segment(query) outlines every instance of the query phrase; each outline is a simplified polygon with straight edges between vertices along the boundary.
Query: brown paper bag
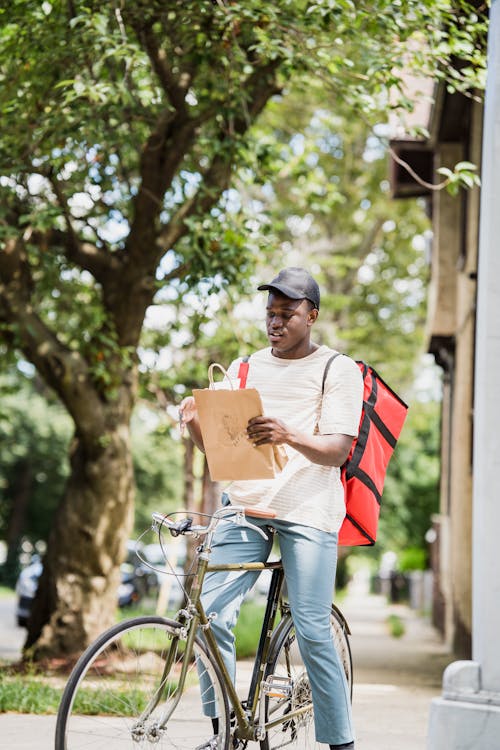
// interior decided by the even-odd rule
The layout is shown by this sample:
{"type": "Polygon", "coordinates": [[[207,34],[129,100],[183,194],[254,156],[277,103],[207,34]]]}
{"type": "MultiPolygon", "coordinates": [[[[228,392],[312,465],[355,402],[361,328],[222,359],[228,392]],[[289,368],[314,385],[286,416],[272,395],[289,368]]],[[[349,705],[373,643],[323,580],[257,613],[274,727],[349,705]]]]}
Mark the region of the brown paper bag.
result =
{"type": "Polygon", "coordinates": [[[288,460],[283,447],[268,445],[254,447],[247,437],[246,429],[249,419],[264,414],[260,395],[256,389],[234,389],[223,367],[215,363],[209,366],[209,389],[193,389],[211,480],[216,481],[274,478],[276,471],[281,471],[288,460]],[[223,372],[230,387],[225,389],[221,383],[215,384],[213,380],[213,368],[218,368],[223,372]]]}

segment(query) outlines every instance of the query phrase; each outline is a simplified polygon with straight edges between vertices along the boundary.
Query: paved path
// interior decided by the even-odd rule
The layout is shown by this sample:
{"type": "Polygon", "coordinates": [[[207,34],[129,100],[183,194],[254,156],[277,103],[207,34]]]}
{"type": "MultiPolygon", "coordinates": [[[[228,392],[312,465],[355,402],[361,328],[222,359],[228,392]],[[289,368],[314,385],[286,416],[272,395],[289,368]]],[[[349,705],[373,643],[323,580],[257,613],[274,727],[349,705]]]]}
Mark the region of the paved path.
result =
{"type": "MultiPolygon", "coordinates": [[[[425,750],[429,709],[432,698],[440,694],[443,669],[453,658],[445,651],[436,632],[413,612],[404,606],[388,605],[383,597],[368,595],[364,586],[353,586],[342,606],[352,629],[351,643],[353,652],[355,683],[353,701],[353,708],[357,737],[356,750],[425,750]],[[390,635],[386,622],[389,614],[397,614],[405,624],[405,634],[397,640],[390,635]]],[[[0,715],[0,748],[22,750],[53,750],[54,717],[22,716],[11,714],[0,715]]],[[[242,677],[249,673],[249,664],[243,664],[239,671],[242,677]]],[[[6,657],[0,643],[0,656],[6,657]]]]}
{"type": "Polygon", "coordinates": [[[425,750],[429,709],[432,698],[440,694],[442,675],[445,666],[453,660],[441,643],[440,637],[430,625],[405,606],[387,604],[384,597],[367,595],[365,587],[353,587],[342,608],[350,624],[354,669],[353,711],[357,737],[356,750],[425,750]],[[398,615],[405,627],[405,634],[400,638],[391,637],[386,621],[390,614],[398,615]]]}
{"type": "Polygon", "coordinates": [[[0,598],[0,660],[14,661],[19,658],[19,655],[26,636],[26,629],[18,627],[16,621],[15,606],[16,600],[13,592],[12,595],[5,595],[0,598]]]}

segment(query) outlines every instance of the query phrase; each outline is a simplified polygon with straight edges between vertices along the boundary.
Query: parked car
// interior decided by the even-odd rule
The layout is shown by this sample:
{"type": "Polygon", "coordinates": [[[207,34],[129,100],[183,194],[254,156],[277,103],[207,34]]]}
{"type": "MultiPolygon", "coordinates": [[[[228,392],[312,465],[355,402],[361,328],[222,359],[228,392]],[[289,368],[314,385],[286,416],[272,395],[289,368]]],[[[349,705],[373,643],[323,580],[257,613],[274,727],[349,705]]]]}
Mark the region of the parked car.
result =
{"type": "MultiPolygon", "coordinates": [[[[118,606],[122,608],[133,605],[148,595],[156,595],[158,590],[158,579],[157,574],[141,561],[136,553],[136,541],[128,541],[127,546],[127,556],[120,569],[121,573],[121,579],[117,592],[118,606]]],[[[26,627],[27,621],[29,617],[43,567],[41,559],[38,555],[34,555],[31,563],[21,571],[16,584],[17,601],[16,606],[16,618],[19,626],[26,627]]]]}
{"type": "Polygon", "coordinates": [[[16,593],[17,597],[16,610],[16,618],[19,626],[25,627],[30,613],[33,601],[38,585],[38,581],[42,571],[42,564],[39,557],[35,555],[32,562],[20,572],[16,585],[16,593]]]}

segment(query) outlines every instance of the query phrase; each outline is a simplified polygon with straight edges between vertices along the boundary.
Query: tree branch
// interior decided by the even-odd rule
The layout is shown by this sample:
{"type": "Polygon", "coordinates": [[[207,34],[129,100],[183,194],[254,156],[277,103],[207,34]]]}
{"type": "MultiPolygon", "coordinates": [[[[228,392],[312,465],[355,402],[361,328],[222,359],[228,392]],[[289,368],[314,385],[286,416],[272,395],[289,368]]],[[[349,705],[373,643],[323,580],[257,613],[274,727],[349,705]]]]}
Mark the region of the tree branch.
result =
{"type": "Polygon", "coordinates": [[[434,191],[439,191],[446,187],[450,183],[450,179],[448,178],[438,184],[430,183],[419,176],[408,163],[399,157],[392,147],[388,144],[388,150],[394,161],[404,168],[413,179],[419,184],[429,190],[434,191]]]}
{"type": "Polygon", "coordinates": [[[3,250],[0,250],[0,293],[3,289],[3,283],[13,283],[25,289],[27,294],[30,294],[34,286],[28,262],[27,255],[25,251],[24,244],[20,238],[10,238],[6,242],[3,250]]]}
{"type": "Polygon", "coordinates": [[[179,112],[184,113],[186,108],[185,101],[186,92],[191,82],[191,76],[185,75],[182,82],[175,77],[168,63],[165,51],[160,45],[156,36],[151,26],[144,28],[136,28],[137,33],[143,44],[162,87],[173,107],[179,112]]]}
{"type": "Polygon", "coordinates": [[[142,264],[149,268],[155,266],[157,259],[156,234],[157,230],[157,218],[163,206],[164,195],[194,139],[197,125],[186,116],[174,115],[170,112],[164,112],[158,122],[155,130],[147,140],[141,156],[141,185],[134,201],[134,215],[129,236],[127,240],[127,253],[131,263],[136,259],[142,259],[142,264]],[[145,258],[149,258],[149,262],[144,263],[145,258]]]}
{"type": "Polygon", "coordinates": [[[51,169],[47,175],[66,222],[67,232],[59,234],[59,239],[63,239],[63,243],[68,259],[81,268],[90,272],[96,280],[102,284],[111,272],[116,273],[122,266],[118,256],[87,242],[81,242],[73,225],[73,218],[65,195],[60,182],[51,169]]]}
{"type": "MultiPolygon", "coordinates": [[[[169,250],[187,231],[185,220],[191,216],[207,212],[218,201],[224,190],[228,187],[233,164],[226,154],[219,151],[214,157],[210,165],[204,174],[201,186],[193,196],[182,204],[160,234],[157,245],[162,253],[169,250]]],[[[280,91],[275,80],[275,73],[279,65],[279,61],[273,61],[268,64],[255,69],[247,80],[246,86],[249,91],[249,99],[243,115],[232,122],[229,136],[227,131],[220,130],[219,137],[221,144],[234,134],[243,135],[263,109],[269,98],[280,91]]]]}
{"type": "Polygon", "coordinates": [[[15,240],[10,242],[0,254],[0,308],[3,320],[13,325],[13,332],[19,347],[28,359],[33,363],[48,385],[54,389],[69,411],[82,434],[88,437],[101,435],[104,426],[99,416],[102,412],[100,398],[91,381],[88,365],[78,352],[72,350],[65,346],[33,310],[31,303],[31,289],[32,283],[22,241],[15,240]]]}
{"type": "Polygon", "coordinates": [[[193,196],[182,204],[160,234],[158,241],[162,253],[170,249],[187,231],[186,219],[193,215],[205,213],[214,205],[228,186],[231,172],[231,163],[224,157],[217,155],[206,172],[201,186],[193,196]]]}

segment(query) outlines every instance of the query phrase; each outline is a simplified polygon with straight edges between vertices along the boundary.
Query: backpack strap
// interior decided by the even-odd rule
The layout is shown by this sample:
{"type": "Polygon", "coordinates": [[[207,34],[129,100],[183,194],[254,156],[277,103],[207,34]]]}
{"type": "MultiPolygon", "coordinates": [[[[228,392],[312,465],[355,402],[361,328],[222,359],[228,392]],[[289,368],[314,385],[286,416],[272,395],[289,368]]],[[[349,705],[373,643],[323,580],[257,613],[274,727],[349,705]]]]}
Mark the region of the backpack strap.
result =
{"type": "Polygon", "coordinates": [[[325,366],[322,380],[321,395],[321,401],[319,409],[317,415],[316,420],[316,424],[314,430],[314,434],[319,434],[319,424],[321,413],[322,404],[324,393],[327,376],[330,369],[331,365],[336,358],[342,354],[341,352],[337,352],[330,357],[325,366]]]}
{"type": "Polygon", "coordinates": [[[244,357],[240,363],[238,372],[239,384],[239,388],[242,389],[246,388],[246,384],[249,368],[249,363],[250,355],[244,357]]]}
{"type": "MultiPolygon", "coordinates": [[[[248,377],[250,355],[243,358],[239,365],[238,376],[240,385],[240,389],[244,389],[246,386],[247,377],[248,377]]],[[[337,357],[342,355],[341,351],[332,355],[326,363],[323,375],[321,392],[323,397],[327,377],[332,363],[337,357]]]]}
{"type": "Polygon", "coordinates": [[[325,386],[328,373],[333,362],[338,356],[342,356],[342,352],[336,352],[336,353],[332,355],[326,363],[323,375],[321,393],[323,397],[324,394],[325,386]]]}

